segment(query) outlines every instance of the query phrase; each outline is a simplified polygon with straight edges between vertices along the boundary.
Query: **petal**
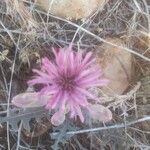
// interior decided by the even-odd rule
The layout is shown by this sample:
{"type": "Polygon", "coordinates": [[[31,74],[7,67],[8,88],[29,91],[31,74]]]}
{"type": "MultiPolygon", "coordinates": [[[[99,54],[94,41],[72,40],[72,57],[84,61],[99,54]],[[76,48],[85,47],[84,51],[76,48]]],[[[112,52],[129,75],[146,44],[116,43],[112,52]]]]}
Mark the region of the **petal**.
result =
{"type": "Polygon", "coordinates": [[[95,63],[96,61],[96,59],[91,59],[88,63],[84,64],[83,63],[82,69],[85,69],[89,67],[95,63]]]}
{"type": "Polygon", "coordinates": [[[86,69],[86,70],[81,71],[77,78],[75,79],[78,81],[84,77],[90,74],[91,73],[90,69],[86,69]]]}
{"type": "Polygon", "coordinates": [[[63,92],[60,98],[61,102],[60,100],[59,106],[59,110],[62,112],[64,112],[66,108],[66,101],[68,100],[68,96],[66,92],[63,92]]]}
{"type": "Polygon", "coordinates": [[[68,61],[68,65],[69,69],[71,72],[75,72],[76,70],[75,69],[76,65],[74,55],[73,51],[72,53],[71,51],[69,57],[68,61]]]}
{"type": "Polygon", "coordinates": [[[35,77],[35,79],[30,80],[26,83],[29,83],[27,84],[31,86],[37,84],[50,84],[51,82],[46,79],[45,79],[41,77],[35,77]]]}
{"type": "Polygon", "coordinates": [[[76,87],[76,90],[82,94],[94,100],[97,100],[97,97],[96,97],[86,90],[78,87],[76,87]]]}
{"type": "Polygon", "coordinates": [[[54,85],[51,86],[47,85],[49,86],[45,86],[41,89],[40,94],[43,95],[49,95],[56,94],[58,92],[58,88],[53,86],[54,85]]]}
{"type": "Polygon", "coordinates": [[[88,109],[89,109],[90,114],[93,120],[96,121],[106,122],[111,120],[112,119],[112,115],[111,111],[107,108],[103,106],[98,104],[93,104],[95,105],[90,105],[88,109]]]}
{"type": "Polygon", "coordinates": [[[43,72],[36,69],[31,70],[36,73],[43,78],[49,80],[51,80],[51,78],[48,74],[43,72]]]}
{"type": "Polygon", "coordinates": [[[51,122],[54,126],[58,126],[62,124],[63,124],[63,123],[65,120],[65,114],[63,112],[59,112],[59,111],[55,113],[51,118],[51,122]]]}
{"type": "Polygon", "coordinates": [[[47,109],[54,109],[57,105],[61,99],[62,94],[60,94],[59,92],[54,95],[53,96],[50,100],[49,98],[48,104],[46,106],[47,109]]]}
{"type": "Polygon", "coordinates": [[[103,79],[95,81],[83,82],[78,85],[81,86],[83,88],[97,87],[99,87],[106,86],[109,82],[110,81],[106,79],[103,79]]]}
{"type": "Polygon", "coordinates": [[[74,107],[76,105],[74,101],[68,101],[67,106],[65,106],[69,109],[67,110],[70,110],[70,118],[74,118],[76,113],[75,114],[76,111],[74,107]]]}
{"type": "Polygon", "coordinates": [[[57,66],[54,65],[54,63],[53,65],[51,61],[48,61],[50,60],[46,57],[42,59],[42,65],[43,63],[42,68],[43,69],[49,73],[49,75],[53,76],[53,78],[55,74],[57,77],[58,74],[57,70],[57,66]]]}
{"type": "Polygon", "coordinates": [[[100,68],[101,67],[99,67],[95,65],[94,66],[86,68],[81,68],[79,72],[79,74],[76,80],[80,82],[80,81],[85,80],[91,78],[91,79],[96,78],[97,79],[101,77],[102,76],[102,72],[100,68]]]}
{"type": "Polygon", "coordinates": [[[84,122],[84,117],[82,113],[81,109],[79,105],[76,105],[75,107],[77,115],[78,115],[82,123],[84,122]]]}
{"type": "Polygon", "coordinates": [[[79,84],[85,83],[83,84],[89,83],[93,81],[97,81],[99,77],[99,74],[93,74],[93,76],[90,76],[90,75],[86,77],[82,78],[82,80],[77,82],[81,83],[79,84]]]}
{"type": "Polygon", "coordinates": [[[96,60],[93,56],[92,58],[93,53],[92,52],[88,52],[82,62],[81,67],[82,69],[85,68],[89,67],[90,65],[96,62],[96,60]]]}
{"type": "Polygon", "coordinates": [[[55,58],[56,63],[58,67],[63,66],[61,65],[65,62],[63,62],[64,60],[65,50],[62,48],[60,48],[58,54],[57,52],[57,56],[55,58]]]}
{"type": "Polygon", "coordinates": [[[12,99],[12,102],[15,106],[23,108],[34,107],[41,107],[46,105],[50,96],[42,96],[38,93],[22,93],[16,96],[12,99]]]}
{"type": "Polygon", "coordinates": [[[87,53],[86,53],[85,57],[82,62],[83,65],[84,63],[84,65],[91,60],[93,54],[91,53],[93,52],[89,52],[87,53]]]}
{"type": "Polygon", "coordinates": [[[80,65],[83,57],[83,52],[78,50],[76,54],[76,55],[75,59],[78,64],[79,65],[80,65]]]}
{"type": "Polygon", "coordinates": [[[55,56],[56,58],[58,54],[58,53],[56,48],[52,48],[52,51],[55,56]]]}
{"type": "Polygon", "coordinates": [[[88,102],[85,96],[86,95],[83,95],[80,93],[76,91],[75,93],[71,95],[71,97],[70,101],[74,101],[74,103],[78,103],[76,104],[83,106],[84,107],[88,106],[89,103],[88,102]]]}

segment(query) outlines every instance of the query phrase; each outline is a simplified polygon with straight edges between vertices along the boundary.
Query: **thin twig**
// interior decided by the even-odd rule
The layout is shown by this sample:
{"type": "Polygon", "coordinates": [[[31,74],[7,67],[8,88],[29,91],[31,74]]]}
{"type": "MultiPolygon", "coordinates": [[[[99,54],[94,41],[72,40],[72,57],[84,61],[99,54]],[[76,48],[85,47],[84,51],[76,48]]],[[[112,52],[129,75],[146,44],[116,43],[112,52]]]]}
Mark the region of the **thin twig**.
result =
{"type": "MultiPolygon", "coordinates": [[[[66,22],[71,25],[75,27],[79,30],[83,31],[89,35],[90,35],[96,39],[105,43],[114,47],[118,47],[117,48],[125,50],[143,59],[150,62],[150,58],[146,57],[131,49],[126,47],[115,44],[108,41],[102,38],[87,30],[81,26],[78,25],[70,21],[56,16],[49,14],[50,16],[56,19],[66,22]]],[[[36,10],[36,11],[46,15],[48,15],[42,11],[36,10]]]]}
{"type": "MultiPolygon", "coordinates": [[[[6,31],[9,36],[15,45],[16,47],[14,58],[14,60],[12,66],[11,74],[9,87],[8,92],[7,107],[7,118],[9,115],[10,101],[11,96],[12,84],[13,76],[15,67],[17,54],[18,50],[19,41],[20,39],[20,35],[18,38],[18,42],[16,43],[13,37],[13,36],[1,21],[0,22],[0,23],[2,26],[6,31]]],[[[9,123],[7,120],[7,136],[8,150],[10,150],[10,144],[9,129],[9,123]]]]}
{"type": "MultiPolygon", "coordinates": [[[[69,135],[73,135],[85,133],[92,132],[96,132],[104,130],[113,129],[117,128],[115,129],[123,128],[133,125],[137,123],[144,122],[145,121],[149,121],[150,120],[150,116],[148,116],[134,121],[129,122],[125,124],[124,123],[110,126],[102,127],[94,128],[90,129],[86,129],[75,131],[70,131],[65,134],[69,135]]],[[[55,132],[51,134],[53,135],[51,136],[55,136],[60,133],[56,132],[55,132]]]]}

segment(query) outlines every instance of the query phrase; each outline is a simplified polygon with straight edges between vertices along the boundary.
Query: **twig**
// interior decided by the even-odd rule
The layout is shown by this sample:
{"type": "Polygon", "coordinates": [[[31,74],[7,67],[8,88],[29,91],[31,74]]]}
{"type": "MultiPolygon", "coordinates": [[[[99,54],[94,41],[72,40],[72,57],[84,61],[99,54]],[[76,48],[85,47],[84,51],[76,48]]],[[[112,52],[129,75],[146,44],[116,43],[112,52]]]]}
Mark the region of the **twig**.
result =
{"type": "Polygon", "coordinates": [[[23,122],[22,120],[19,126],[18,135],[17,145],[16,150],[19,150],[20,144],[21,133],[23,122]]]}
{"type": "MultiPolygon", "coordinates": [[[[110,126],[102,127],[94,128],[90,129],[86,129],[75,131],[70,131],[65,134],[69,135],[73,135],[85,133],[92,132],[96,132],[104,130],[113,129],[124,128],[135,124],[138,123],[146,121],[149,121],[150,120],[150,116],[146,116],[148,117],[143,118],[133,121],[129,122],[125,124],[124,123],[110,126]]],[[[55,132],[51,134],[53,135],[51,136],[55,136],[60,133],[56,132],[55,132]]]]}
{"type": "MultiPolygon", "coordinates": [[[[105,43],[114,47],[118,47],[117,48],[125,50],[143,59],[150,62],[150,58],[146,57],[141,54],[140,54],[137,52],[129,48],[115,44],[108,41],[102,38],[87,30],[81,26],[78,25],[70,21],[56,16],[49,14],[50,16],[56,19],[66,22],[71,25],[77,28],[77,29],[82,31],[88,34],[89,35],[90,35],[99,41],[101,41],[105,43]]],[[[48,15],[42,11],[36,10],[36,11],[46,15],[48,15]]]]}
{"type": "MultiPolygon", "coordinates": [[[[7,118],[10,114],[9,113],[10,103],[11,93],[12,87],[12,83],[14,71],[15,67],[17,54],[19,45],[20,35],[18,38],[17,44],[15,41],[13,37],[13,36],[5,26],[2,22],[1,20],[0,23],[4,29],[5,31],[6,29],[7,34],[8,34],[15,45],[16,47],[14,58],[14,60],[12,66],[11,74],[10,78],[10,82],[8,92],[7,107],[7,118]]],[[[9,123],[7,120],[7,140],[8,150],[10,150],[10,144],[9,129],[9,123]]]]}

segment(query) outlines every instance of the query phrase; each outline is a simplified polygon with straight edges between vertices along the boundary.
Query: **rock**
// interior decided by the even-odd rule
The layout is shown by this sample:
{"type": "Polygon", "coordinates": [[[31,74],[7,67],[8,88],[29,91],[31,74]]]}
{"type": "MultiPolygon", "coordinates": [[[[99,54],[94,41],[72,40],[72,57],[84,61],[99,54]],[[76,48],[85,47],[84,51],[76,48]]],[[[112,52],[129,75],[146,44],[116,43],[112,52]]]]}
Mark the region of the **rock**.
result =
{"type": "Polygon", "coordinates": [[[142,45],[140,46],[144,46],[149,49],[150,47],[150,33],[149,32],[139,31],[139,35],[140,43],[138,43],[142,45]]]}
{"type": "MultiPolygon", "coordinates": [[[[102,90],[105,94],[111,95],[115,95],[115,94],[119,95],[123,94],[123,93],[128,87],[129,86],[132,73],[132,60],[131,53],[130,53],[125,50],[114,47],[104,43],[102,46],[98,47],[99,50],[98,57],[97,59],[101,66],[103,70],[104,76],[106,78],[109,80],[109,83],[106,88],[105,86],[102,90]]],[[[115,44],[119,45],[124,45],[124,43],[122,40],[115,38],[110,38],[105,40],[115,44]]]]}
{"type": "Polygon", "coordinates": [[[109,1],[107,0],[37,0],[37,5],[47,12],[51,13],[60,17],[62,17],[68,19],[81,19],[85,18],[89,16],[99,7],[101,9],[103,9],[104,5],[109,1]]]}

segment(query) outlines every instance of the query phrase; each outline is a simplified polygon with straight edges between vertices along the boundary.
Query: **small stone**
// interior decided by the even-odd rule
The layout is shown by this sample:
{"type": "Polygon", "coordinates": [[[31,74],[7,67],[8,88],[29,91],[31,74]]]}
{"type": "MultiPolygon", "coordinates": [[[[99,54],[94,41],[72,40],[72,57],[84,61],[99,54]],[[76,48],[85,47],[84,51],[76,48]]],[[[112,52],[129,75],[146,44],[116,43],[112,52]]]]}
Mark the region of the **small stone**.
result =
{"type": "MultiPolygon", "coordinates": [[[[98,59],[98,62],[102,68],[103,69],[104,77],[108,79],[109,81],[108,85],[106,87],[102,88],[102,90],[105,94],[113,96],[114,95],[119,95],[124,94],[122,93],[126,91],[129,86],[131,78],[132,72],[132,60],[131,53],[127,52],[126,50],[111,46],[105,43],[103,45],[98,47],[99,51],[97,61],[98,59]]],[[[122,40],[115,38],[110,38],[105,40],[120,46],[125,46],[124,42],[122,40]]]]}
{"type": "Polygon", "coordinates": [[[96,11],[97,8],[103,9],[104,5],[109,1],[107,0],[37,0],[36,2],[38,7],[40,7],[47,12],[51,13],[57,16],[68,19],[75,19],[75,20],[79,19],[83,19],[89,16],[96,11]]]}
{"type": "Polygon", "coordinates": [[[139,35],[140,39],[139,37],[140,41],[140,44],[147,47],[148,48],[150,48],[150,33],[149,32],[139,31],[139,35]]]}

